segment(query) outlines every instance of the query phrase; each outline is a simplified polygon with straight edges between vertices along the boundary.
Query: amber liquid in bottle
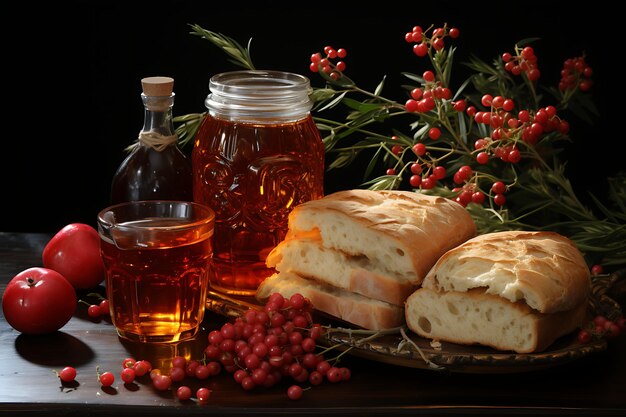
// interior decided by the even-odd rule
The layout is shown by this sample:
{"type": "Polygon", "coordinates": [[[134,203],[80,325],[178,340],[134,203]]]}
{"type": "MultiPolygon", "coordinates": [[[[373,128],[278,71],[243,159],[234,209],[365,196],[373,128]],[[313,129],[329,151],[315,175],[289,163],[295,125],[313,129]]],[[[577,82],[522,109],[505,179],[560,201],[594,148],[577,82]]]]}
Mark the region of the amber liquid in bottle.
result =
{"type": "Polygon", "coordinates": [[[193,201],[192,184],[192,172],[189,158],[175,145],[170,145],[164,150],[159,152],[147,146],[139,145],[122,163],[113,178],[111,189],[111,203],[117,203],[126,201],[149,200],[170,200],[193,201]]]}
{"type": "Polygon", "coordinates": [[[310,115],[298,121],[270,124],[232,121],[213,117],[208,114],[199,130],[192,155],[194,201],[212,207],[216,214],[214,245],[212,287],[225,293],[237,295],[250,295],[254,293],[261,281],[272,274],[274,270],[265,266],[266,255],[286,236],[289,212],[297,205],[323,196],[324,147],[315,123],[310,115]]]}

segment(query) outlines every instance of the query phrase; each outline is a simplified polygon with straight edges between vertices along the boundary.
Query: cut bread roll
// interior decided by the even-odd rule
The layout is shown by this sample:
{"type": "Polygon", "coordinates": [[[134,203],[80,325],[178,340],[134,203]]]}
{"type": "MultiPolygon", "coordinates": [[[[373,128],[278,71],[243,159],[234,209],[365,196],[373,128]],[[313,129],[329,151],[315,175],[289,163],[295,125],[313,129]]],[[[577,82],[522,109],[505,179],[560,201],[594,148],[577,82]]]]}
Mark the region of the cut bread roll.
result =
{"type": "Polygon", "coordinates": [[[268,258],[270,265],[282,272],[292,270],[353,292],[392,303],[401,304],[412,291],[417,288],[437,259],[447,251],[474,236],[476,232],[475,224],[467,211],[460,205],[450,199],[406,191],[347,190],[328,195],[321,199],[309,201],[299,205],[289,214],[289,228],[286,239],[275,248],[268,258]],[[304,266],[298,258],[298,246],[315,240],[325,249],[332,249],[340,253],[315,248],[307,243],[309,251],[304,257],[319,264],[304,266]],[[333,269],[341,260],[347,260],[348,264],[342,274],[336,274],[333,269]]]}
{"type": "Polygon", "coordinates": [[[357,326],[372,330],[376,330],[397,327],[404,324],[404,311],[402,307],[366,297],[335,287],[302,277],[290,272],[279,272],[265,279],[257,289],[256,296],[258,300],[263,301],[270,297],[272,293],[276,292],[288,298],[293,294],[298,293],[309,299],[315,309],[357,326]]]}
{"type": "Polygon", "coordinates": [[[286,271],[327,283],[334,286],[369,297],[397,305],[402,306],[407,297],[415,290],[414,283],[408,280],[403,276],[388,270],[379,264],[373,263],[365,256],[351,256],[343,252],[324,247],[319,240],[303,238],[286,240],[270,253],[266,262],[268,266],[273,267],[280,271],[286,271]]]}
{"type": "Polygon", "coordinates": [[[532,309],[522,302],[513,303],[496,295],[487,294],[477,288],[466,292],[438,292],[428,288],[421,288],[409,297],[406,304],[406,315],[407,327],[421,336],[459,344],[479,344],[492,347],[499,350],[510,350],[520,353],[529,353],[543,350],[553,343],[558,337],[569,333],[578,327],[585,319],[587,303],[581,303],[573,309],[550,314],[542,314],[532,309]]]}
{"type": "Polygon", "coordinates": [[[579,327],[584,322],[590,288],[590,274],[583,257],[571,240],[552,232],[507,231],[480,235],[447,252],[437,262],[424,279],[422,287],[409,296],[405,304],[406,324],[415,333],[425,337],[464,344],[481,344],[504,350],[526,353],[544,350],[559,337],[579,327]]]}

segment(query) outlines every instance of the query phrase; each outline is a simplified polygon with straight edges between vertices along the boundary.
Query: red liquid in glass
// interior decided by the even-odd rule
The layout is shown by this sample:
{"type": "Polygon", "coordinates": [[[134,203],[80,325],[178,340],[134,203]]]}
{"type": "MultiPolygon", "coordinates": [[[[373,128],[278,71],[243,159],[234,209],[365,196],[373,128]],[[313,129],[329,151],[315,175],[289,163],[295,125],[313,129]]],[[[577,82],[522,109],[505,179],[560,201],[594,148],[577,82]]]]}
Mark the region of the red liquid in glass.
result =
{"type": "MultiPolygon", "coordinates": [[[[186,339],[195,335],[203,318],[208,286],[212,248],[211,233],[198,236],[196,231],[170,238],[158,231],[151,230],[154,235],[145,240],[139,239],[146,248],[136,248],[132,242],[125,241],[121,238],[117,240],[118,245],[126,249],[120,249],[111,242],[101,240],[101,251],[106,269],[106,280],[107,296],[110,302],[113,323],[121,336],[135,341],[154,342],[170,342],[186,339]]],[[[150,221],[150,226],[163,226],[175,224],[176,220],[159,220],[150,221]]]]}
{"type": "Polygon", "coordinates": [[[285,237],[288,226],[288,215],[297,204],[323,197],[324,146],[311,115],[297,122],[266,124],[237,122],[207,116],[198,132],[192,156],[194,200],[213,209],[216,214],[214,245],[212,287],[227,294],[252,295],[262,280],[271,275],[275,271],[265,266],[266,255],[285,237]]]}

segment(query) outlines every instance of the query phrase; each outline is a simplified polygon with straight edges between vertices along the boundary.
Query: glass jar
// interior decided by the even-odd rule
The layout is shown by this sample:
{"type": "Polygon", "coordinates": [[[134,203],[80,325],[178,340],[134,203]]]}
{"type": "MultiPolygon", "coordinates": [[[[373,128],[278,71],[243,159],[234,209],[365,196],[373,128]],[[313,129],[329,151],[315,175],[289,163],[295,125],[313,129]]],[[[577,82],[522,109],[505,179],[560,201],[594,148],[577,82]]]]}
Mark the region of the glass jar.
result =
{"type": "Polygon", "coordinates": [[[285,236],[288,226],[288,215],[297,204],[323,197],[324,147],[319,132],[310,113],[312,103],[308,96],[311,90],[308,78],[297,74],[275,71],[234,71],[214,75],[210,81],[210,93],[205,102],[208,112],[198,131],[192,153],[193,195],[195,201],[210,207],[216,212],[213,264],[214,275],[211,279],[211,287],[223,293],[237,295],[253,295],[261,281],[275,272],[265,265],[266,256],[285,236]]]}

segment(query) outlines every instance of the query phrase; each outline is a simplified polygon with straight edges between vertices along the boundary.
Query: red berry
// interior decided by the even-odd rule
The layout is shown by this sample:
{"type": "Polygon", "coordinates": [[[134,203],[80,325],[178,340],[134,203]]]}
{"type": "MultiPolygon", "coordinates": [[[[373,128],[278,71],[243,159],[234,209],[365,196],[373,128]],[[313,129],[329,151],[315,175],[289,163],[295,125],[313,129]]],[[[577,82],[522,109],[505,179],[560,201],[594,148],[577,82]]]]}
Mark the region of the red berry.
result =
{"type": "Polygon", "coordinates": [[[476,155],[476,160],[479,164],[483,165],[487,163],[489,159],[489,154],[486,152],[481,152],[476,155]]]}
{"type": "Polygon", "coordinates": [[[509,112],[512,111],[515,105],[514,101],[511,99],[507,99],[505,100],[504,101],[502,107],[505,111],[509,112]]]}
{"type": "Polygon", "coordinates": [[[606,333],[605,333],[607,338],[612,338],[616,337],[620,335],[621,331],[620,327],[612,321],[607,321],[604,326],[606,333]]]}
{"type": "Polygon", "coordinates": [[[439,138],[441,134],[440,129],[436,127],[434,127],[429,130],[428,135],[430,139],[435,140],[439,138]]]}
{"type": "Polygon", "coordinates": [[[58,374],[58,375],[62,382],[70,382],[74,381],[77,373],[75,368],[70,366],[67,366],[62,369],[58,374]]]}
{"type": "Polygon", "coordinates": [[[303,389],[298,385],[293,385],[288,388],[287,393],[288,398],[292,400],[297,400],[301,398],[303,394],[303,389]]]}
{"type": "Polygon", "coordinates": [[[420,43],[413,46],[413,52],[419,57],[423,57],[427,55],[428,53],[428,45],[424,43],[420,43]]]}
{"type": "Polygon", "coordinates": [[[508,161],[512,163],[518,163],[521,159],[521,154],[519,150],[517,149],[512,149],[508,154],[508,161]]]}
{"type": "Polygon", "coordinates": [[[140,361],[138,361],[134,364],[133,368],[135,371],[136,376],[143,376],[147,373],[151,371],[151,367],[150,363],[144,360],[140,361]]]}
{"type": "Polygon", "coordinates": [[[96,319],[101,317],[101,311],[99,305],[93,304],[89,306],[87,310],[88,316],[91,318],[96,319]]]}
{"type": "Polygon", "coordinates": [[[99,375],[98,380],[99,378],[99,381],[103,387],[109,387],[113,384],[115,379],[114,375],[110,372],[107,371],[99,375]]]}
{"type": "Polygon", "coordinates": [[[136,376],[135,370],[130,367],[126,367],[128,368],[124,368],[121,372],[121,378],[124,383],[132,383],[136,376]]]}
{"type": "Polygon", "coordinates": [[[435,186],[436,182],[434,178],[428,177],[422,179],[421,187],[424,189],[431,189],[435,186]]]}
{"type": "Polygon", "coordinates": [[[410,185],[414,188],[418,188],[421,184],[422,180],[421,176],[416,174],[417,175],[412,175],[409,180],[410,185]]]}
{"type": "Polygon", "coordinates": [[[171,387],[172,383],[172,379],[167,375],[166,375],[161,374],[156,376],[152,379],[152,383],[155,388],[156,389],[160,391],[165,391],[169,389],[171,387]]]}
{"type": "Polygon", "coordinates": [[[203,387],[198,389],[196,393],[196,397],[198,401],[202,403],[207,402],[211,394],[211,390],[207,388],[203,387]]]}
{"type": "Polygon", "coordinates": [[[462,112],[464,111],[466,107],[466,103],[465,100],[459,100],[453,103],[453,108],[455,111],[462,112]]]}
{"type": "Polygon", "coordinates": [[[173,383],[174,382],[179,382],[183,380],[186,376],[186,373],[183,367],[171,367],[169,375],[173,383]]]}
{"type": "Polygon", "coordinates": [[[393,168],[388,168],[386,171],[386,175],[396,175],[396,170],[393,168]]]}
{"type": "Polygon", "coordinates": [[[347,52],[344,48],[340,48],[338,49],[337,50],[337,57],[342,58],[342,59],[346,57],[347,56],[347,52]]]}
{"type": "Polygon", "coordinates": [[[472,202],[473,202],[480,205],[481,203],[482,205],[485,199],[485,194],[479,191],[475,191],[477,192],[472,193],[472,202]]]}
{"type": "Polygon", "coordinates": [[[451,28],[449,31],[449,36],[454,39],[458,38],[460,34],[460,30],[457,28],[451,28]]]}
{"type": "Polygon", "coordinates": [[[103,299],[99,304],[99,306],[100,314],[106,316],[110,315],[110,304],[108,300],[107,299],[103,299]]]}
{"type": "Polygon", "coordinates": [[[501,96],[497,96],[493,98],[492,102],[492,106],[495,108],[500,108],[503,106],[504,102],[504,98],[501,96]]]}
{"type": "Polygon", "coordinates": [[[579,331],[577,338],[579,342],[584,344],[590,342],[592,337],[591,333],[584,329],[579,331]]]}
{"type": "Polygon", "coordinates": [[[486,107],[490,107],[492,105],[492,101],[493,99],[491,95],[487,94],[486,94],[482,96],[481,100],[481,104],[486,107]]]}
{"type": "Polygon", "coordinates": [[[336,367],[332,366],[328,371],[326,375],[326,379],[327,378],[329,382],[335,383],[341,381],[342,377],[340,369],[336,367]]]}
{"type": "Polygon", "coordinates": [[[412,165],[411,163],[410,169],[413,174],[421,174],[422,170],[422,166],[418,163],[413,163],[412,165]]]}
{"type": "Polygon", "coordinates": [[[504,194],[506,191],[506,185],[501,181],[496,181],[498,182],[494,182],[491,188],[492,192],[495,194],[504,194]]]}
{"type": "Polygon", "coordinates": [[[417,101],[413,99],[410,99],[406,101],[405,106],[406,111],[411,112],[416,112],[418,109],[418,101],[417,101]]]}
{"type": "Polygon", "coordinates": [[[423,79],[427,82],[432,82],[435,80],[435,76],[433,72],[431,71],[425,71],[423,74],[423,79]]]}
{"type": "Polygon", "coordinates": [[[602,265],[596,264],[591,267],[591,274],[594,275],[598,275],[603,273],[603,267],[602,265]]]}
{"type": "Polygon", "coordinates": [[[436,166],[433,170],[434,177],[438,180],[445,178],[446,174],[446,169],[442,166],[436,166]]]}
{"type": "Polygon", "coordinates": [[[502,194],[496,194],[493,199],[495,204],[499,206],[503,206],[506,202],[506,197],[502,194]]]}
{"type": "Polygon", "coordinates": [[[411,92],[410,94],[411,96],[414,100],[418,100],[422,98],[423,92],[424,91],[420,88],[414,88],[411,92]]]}
{"type": "Polygon", "coordinates": [[[187,386],[181,386],[177,388],[176,394],[177,398],[181,401],[185,401],[190,399],[192,394],[192,393],[191,389],[187,386]]]}
{"type": "Polygon", "coordinates": [[[423,156],[426,152],[426,146],[422,143],[416,143],[412,148],[416,155],[421,156],[423,156]]]}

